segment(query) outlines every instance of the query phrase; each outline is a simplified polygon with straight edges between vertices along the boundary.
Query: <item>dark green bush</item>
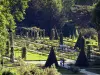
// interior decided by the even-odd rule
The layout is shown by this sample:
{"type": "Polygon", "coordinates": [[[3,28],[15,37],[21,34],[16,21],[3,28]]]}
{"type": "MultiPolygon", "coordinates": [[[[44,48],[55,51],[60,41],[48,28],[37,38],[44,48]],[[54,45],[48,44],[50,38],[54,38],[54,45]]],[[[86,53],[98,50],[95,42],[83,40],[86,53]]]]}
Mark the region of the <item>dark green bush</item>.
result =
{"type": "Polygon", "coordinates": [[[22,50],[22,58],[26,59],[26,47],[23,47],[22,50]]]}

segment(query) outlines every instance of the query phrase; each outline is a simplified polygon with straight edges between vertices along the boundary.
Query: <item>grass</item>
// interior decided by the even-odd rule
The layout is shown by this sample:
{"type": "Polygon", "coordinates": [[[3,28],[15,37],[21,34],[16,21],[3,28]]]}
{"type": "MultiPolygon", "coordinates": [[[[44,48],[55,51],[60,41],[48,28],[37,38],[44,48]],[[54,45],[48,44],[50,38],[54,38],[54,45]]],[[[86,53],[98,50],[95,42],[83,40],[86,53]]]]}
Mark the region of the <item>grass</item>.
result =
{"type": "Polygon", "coordinates": [[[66,68],[61,67],[57,67],[58,72],[59,72],[63,75],[83,75],[83,74],[79,72],[80,73],[76,73],[76,74],[71,71],[66,69],[66,68]]]}
{"type": "Polygon", "coordinates": [[[57,67],[58,72],[60,72],[62,74],[71,74],[72,72],[66,69],[67,68],[57,67]]]}
{"type": "MultiPolygon", "coordinates": [[[[38,54],[29,52],[27,52],[26,59],[27,60],[47,60],[47,56],[45,55],[38,54]]],[[[21,57],[21,51],[16,51],[14,52],[15,54],[15,58],[21,57]]]]}
{"type": "Polygon", "coordinates": [[[68,52],[61,54],[59,51],[58,56],[60,57],[64,57],[62,58],[69,59],[76,60],[78,56],[78,52],[73,52],[75,53],[71,52],[68,52]]]}

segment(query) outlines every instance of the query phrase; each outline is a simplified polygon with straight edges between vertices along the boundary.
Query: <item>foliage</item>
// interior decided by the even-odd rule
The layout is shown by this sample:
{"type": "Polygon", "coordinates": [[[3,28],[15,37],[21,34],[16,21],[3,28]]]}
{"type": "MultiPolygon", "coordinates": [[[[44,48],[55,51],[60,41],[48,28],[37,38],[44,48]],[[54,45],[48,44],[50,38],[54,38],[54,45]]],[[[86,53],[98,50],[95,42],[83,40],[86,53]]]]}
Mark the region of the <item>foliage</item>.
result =
{"type": "Polygon", "coordinates": [[[28,5],[27,6],[28,0],[24,0],[26,1],[22,0],[16,0],[16,2],[13,0],[1,0],[0,3],[0,49],[2,53],[3,56],[3,51],[6,47],[6,43],[9,38],[8,35],[9,35],[8,30],[9,29],[14,32],[16,21],[21,21],[22,20],[24,16],[23,16],[25,13],[25,9],[26,9],[28,5]],[[18,2],[20,1],[20,3],[18,2]]]}
{"type": "Polygon", "coordinates": [[[20,62],[20,66],[18,70],[19,71],[21,75],[60,75],[60,74],[54,66],[53,66],[50,68],[41,69],[43,68],[41,66],[40,68],[35,66],[36,65],[31,64],[27,64],[24,62],[23,61],[21,58],[19,61],[20,62]]]}
{"type": "Polygon", "coordinates": [[[100,13],[99,15],[100,11],[100,0],[95,6],[95,7],[92,14],[92,21],[95,25],[95,27],[97,31],[100,30],[99,27],[100,29],[100,19],[99,21],[100,17],[100,13]]]}
{"type": "Polygon", "coordinates": [[[79,31],[83,34],[81,35],[84,36],[87,38],[94,37],[92,36],[97,35],[97,33],[95,29],[91,28],[83,28],[79,31]]]}
{"type": "Polygon", "coordinates": [[[81,44],[80,47],[81,50],[75,64],[75,66],[82,67],[88,67],[89,65],[87,57],[86,57],[84,49],[85,49],[85,39],[81,36],[80,35],[80,40],[79,44],[81,44]]]}
{"type": "Polygon", "coordinates": [[[16,21],[22,21],[24,19],[25,13],[26,8],[28,8],[28,1],[30,0],[19,0],[13,1],[15,0],[9,0],[10,6],[9,4],[10,8],[10,11],[16,21]]]}
{"type": "Polygon", "coordinates": [[[24,75],[25,72],[29,73],[30,68],[31,70],[32,65],[30,66],[24,62],[24,60],[20,58],[18,58],[18,62],[20,66],[18,70],[20,74],[20,75],[24,75]]]}
{"type": "Polygon", "coordinates": [[[55,64],[56,67],[58,67],[58,63],[57,60],[53,47],[52,47],[48,56],[48,58],[45,64],[45,67],[51,67],[51,65],[55,64]],[[51,62],[51,60],[52,60],[52,61],[51,62]]]}
{"type": "Polygon", "coordinates": [[[7,71],[5,71],[1,74],[4,75],[17,75],[12,73],[13,72],[7,71]]]}
{"type": "Polygon", "coordinates": [[[35,25],[40,27],[41,28],[45,28],[46,30],[47,32],[48,30],[48,35],[50,35],[50,33],[51,29],[56,27],[58,29],[59,27],[59,29],[64,26],[64,25],[67,20],[67,15],[66,17],[67,13],[68,12],[70,11],[70,7],[73,5],[74,1],[75,0],[31,0],[29,3],[29,8],[27,9],[27,13],[26,18],[23,22],[25,27],[26,26],[28,26],[24,24],[27,23],[31,25],[32,27],[34,23],[35,25]]]}

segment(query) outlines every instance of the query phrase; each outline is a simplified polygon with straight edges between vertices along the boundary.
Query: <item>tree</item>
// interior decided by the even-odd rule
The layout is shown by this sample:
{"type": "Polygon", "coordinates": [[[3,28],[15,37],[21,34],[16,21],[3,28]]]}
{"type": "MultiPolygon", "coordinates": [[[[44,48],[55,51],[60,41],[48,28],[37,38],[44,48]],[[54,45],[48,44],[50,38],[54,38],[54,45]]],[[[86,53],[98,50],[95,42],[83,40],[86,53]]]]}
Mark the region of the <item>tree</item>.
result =
{"type": "MultiPolygon", "coordinates": [[[[0,49],[2,52],[4,48],[5,50],[5,46],[8,39],[8,35],[9,35],[7,28],[8,29],[12,32],[14,32],[14,30],[16,26],[15,25],[17,21],[21,21],[25,18],[23,18],[25,14],[25,10],[28,6],[27,2],[28,4],[28,0],[15,0],[17,1],[11,0],[1,0],[0,3],[0,48],[2,49],[0,49]]],[[[14,55],[12,55],[11,59],[12,58],[14,58],[14,55]]],[[[13,52],[13,48],[11,48],[11,51],[13,52]]],[[[12,53],[10,53],[12,54],[14,53],[12,53]]]]}
{"type": "MultiPolygon", "coordinates": [[[[13,1],[15,0],[9,0],[9,5],[10,9],[9,7],[10,12],[14,19],[13,18],[14,22],[18,22],[23,20],[24,19],[25,11],[28,6],[28,0],[19,0],[13,1]]],[[[13,48],[14,50],[13,45],[13,37],[12,38],[13,35],[13,33],[11,33],[11,36],[10,36],[12,39],[10,40],[11,42],[11,47],[12,45],[11,50],[11,62],[14,62],[14,53],[13,48]]],[[[11,31],[12,32],[11,26],[9,28],[11,31]]],[[[10,24],[11,24],[11,23],[10,22],[10,24]]]]}
{"type": "Polygon", "coordinates": [[[22,47],[22,59],[26,59],[26,52],[27,54],[26,50],[27,51],[26,48],[27,47],[22,47]]]}
{"type": "Polygon", "coordinates": [[[38,27],[40,27],[47,30],[45,31],[49,33],[48,34],[50,37],[50,32],[53,27],[55,30],[55,26],[58,30],[58,27],[60,30],[61,26],[63,26],[66,20],[67,20],[66,15],[68,14],[66,14],[69,10],[70,12],[70,8],[72,5],[74,0],[32,0],[29,4],[29,9],[28,7],[26,18],[23,22],[24,23],[32,24],[33,26],[33,24],[37,26],[38,27]]]}
{"type": "Polygon", "coordinates": [[[0,51],[1,55],[1,62],[3,65],[2,61],[3,63],[3,53],[6,46],[7,36],[8,38],[8,33],[6,28],[9,23],[6,18],[6,15],[5,14],[9,15],[4,11],[6,11],[6,7],[4,10],[4,6],[3,2],[5,1],[0,1],[0,49],[1,53],[0,51]]]}
{"type": "Polygon", "coordinates": [[[45,64],[45,67],[51,67],[54,63],[56,67],[58,67],[58,63],[57,60],[53,47],[52,47],[47,60],[45,64]]]}
{"type": "Polygon", "coordinates": [[[80,39],[81,43],[80,41],[80,48],[81,50],[75,64],[75,66],[82,67],[88,67],[89,65],[88,60],[85,54],[84,47],[85,49],[85,40],[82,36],[80,39]]]}
{"type": "Polygon", "coordinates": [[[92,22],[94,23],[95,27],[96,31],[97,29],[98,37],[98,41],[99,51],[100,49],[100,0],[96,5],[93,11],[92,18],[92,22]]]}
{"type": "Polygon", "coordinates": [[[80,33],[76,43],[74,47],[75,50],[78,46],[79,49],[81,49],[81,43],[80,45],[81,41],[82,34],[80,33]]]}
{"type": "Polygon", "coordinates": [[[79,0],[75,0],[75,4],[82,5],[92,5],[98,2],[99,1],[100,1],[100,0],[79,0]]]}

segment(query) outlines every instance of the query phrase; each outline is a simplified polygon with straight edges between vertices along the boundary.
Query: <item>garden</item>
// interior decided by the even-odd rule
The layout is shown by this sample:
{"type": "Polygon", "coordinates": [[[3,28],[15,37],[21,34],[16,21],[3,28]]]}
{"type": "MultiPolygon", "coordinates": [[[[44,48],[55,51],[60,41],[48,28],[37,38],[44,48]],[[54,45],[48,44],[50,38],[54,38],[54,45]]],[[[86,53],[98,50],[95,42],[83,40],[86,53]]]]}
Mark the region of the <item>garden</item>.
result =
{"type": "Polygon", "coordinates": [[[100,14],[99,16],[100,10],[100,1],[98,0],[68,0],[1,0],[0,3],[0,75],[89,75],[99,75],[100,73],[100,18],[100,14]]]}

